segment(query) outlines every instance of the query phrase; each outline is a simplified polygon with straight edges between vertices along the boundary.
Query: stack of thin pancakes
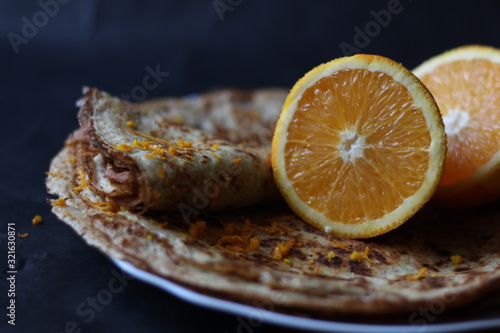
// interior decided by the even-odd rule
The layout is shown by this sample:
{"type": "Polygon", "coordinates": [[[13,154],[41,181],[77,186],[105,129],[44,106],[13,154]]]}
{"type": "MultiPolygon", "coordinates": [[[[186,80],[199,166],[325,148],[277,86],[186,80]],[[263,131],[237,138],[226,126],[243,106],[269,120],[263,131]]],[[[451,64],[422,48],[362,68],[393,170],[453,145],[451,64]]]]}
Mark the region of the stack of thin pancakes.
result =
{"type": "Polygon", "coordinates": [[[205,293],[253,305],[272,304],[272,309],[318,316],[409,313],[438,302],[448,310],[462,306],[500,289],[500,210],[494,206],[474,212],[446,212],[426,207],[403,226],[382,236],[364,240],[351,240],[334,237],[308,225],[293,213],[280,198],[273,181],[270,163],[270,144],[274,127],[287,91],[280,89],[264,89],[251,91],[225,90],[179,98],[168,98],[133,104],[93,88],[86,88],[78,104],[80,128],[69,137],[64,147],[52,161],[47,182],[48,192],[59,197],[51,200],[54,214],[72,227],[89,243],[113,258],[127,261],[139,268],[205,293]]]}

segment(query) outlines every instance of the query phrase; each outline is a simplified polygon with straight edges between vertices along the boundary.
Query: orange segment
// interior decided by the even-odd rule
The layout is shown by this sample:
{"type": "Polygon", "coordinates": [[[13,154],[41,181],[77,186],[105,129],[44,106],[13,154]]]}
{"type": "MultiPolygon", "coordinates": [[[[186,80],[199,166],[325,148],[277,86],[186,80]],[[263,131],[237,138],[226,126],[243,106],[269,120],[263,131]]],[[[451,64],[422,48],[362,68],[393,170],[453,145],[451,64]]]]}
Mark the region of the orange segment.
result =
{"type": "Polygon", "coordinates": [[[444,175],[436,195],[436,200],[447,206],[470,207],[494,200],[500,195],[500,185],[498,181],[500,174],[500,50],[482,46],[465,46],[447,52],[425,62],[414,71],[426,85],[434,96],[442,114],[448,139],[448,150],[444,175]]]}
{"type": "Polygon", "coordinates": [[[273,138],[272,159],[276,183],[292,209],[307,222],[328,232],[347,237],[371,237],[388,231],[403,223],[428,200],[439,180],[443,166],[445,150],[445,139],[443,127],[436,104],[423,85],[407,70],[400,65],[386,58],[368,55],[358,55],[353,57],[337,59],[314,69],[297,82],[286,100],[273,138]]]}

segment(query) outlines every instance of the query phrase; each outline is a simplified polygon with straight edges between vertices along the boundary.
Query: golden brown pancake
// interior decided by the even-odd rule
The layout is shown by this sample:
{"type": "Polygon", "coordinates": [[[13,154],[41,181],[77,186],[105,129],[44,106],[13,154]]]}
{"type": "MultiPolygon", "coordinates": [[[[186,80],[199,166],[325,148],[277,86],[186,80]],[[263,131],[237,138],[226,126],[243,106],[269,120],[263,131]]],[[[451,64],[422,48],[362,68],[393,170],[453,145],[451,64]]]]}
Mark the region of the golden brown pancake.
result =
{"type": "MultiPolygon", "coordinates": [[[[81,173],[79,158],[83,145],[92,145],[92,140],[76,135],[66,142],[65,146],[52,161],[47,182],[48,192],[60,198],[51,200],[53,211],[61,220],[68,224],[89,243],[113,258],[129,262],[139,268],[202,292],[256,306],[264,306],[270,302],[275,310],[291,312],[313,316],[409,314],[431,304],[441,304],[448,310],[464,306],[500,289],[500,212],[497,205],[482,210],[458,213],[441,211],[427,206],[401,227],[382,236],[364,240],[343,239],[330,236],[302,221],[281,201],[224,211],[205,211],[190,215],[188,220],[181,212],[162,210],[139,211],[116,202],[113,197],[89,184],[91,178],[81,173]]],[[[142,120],[133,119],[134,123],[146,123],[147,112],[142,120]]],[[[128,112],[128,109],[115,108],[116,112],[128,112]]],[[[254,173],[247,174],[239,175],[251,178],[254,173]]],[[[125,114],[120,119],[129,119],[125,114]]]]}
{"type": "Polygon", "coordinates": [[[137,104],[132,104],[93,88],[86,88],[83,97],[78,103],[80,110],[78,116],[81,127],[73,136],[72,141],[76,148],[80,168],[93,190],[111,198],[120,205],[144,211],[151,210],[183,211],[188,212],[236,208],[277,199],[279,195],[274,183],[270,163],[270,143],[275,123],[286,94],[285,90],[271,89],[246,92],[235,90],[223,90],[208,94],[182,98],[170,98],[137,104]]]}

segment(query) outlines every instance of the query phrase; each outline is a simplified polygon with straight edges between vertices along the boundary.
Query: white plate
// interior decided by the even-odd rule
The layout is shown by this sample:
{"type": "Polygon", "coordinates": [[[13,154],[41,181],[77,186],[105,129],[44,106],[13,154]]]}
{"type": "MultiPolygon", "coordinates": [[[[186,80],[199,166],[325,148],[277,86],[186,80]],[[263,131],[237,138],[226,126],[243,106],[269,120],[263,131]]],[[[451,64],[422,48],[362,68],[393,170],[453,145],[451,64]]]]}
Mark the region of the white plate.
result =
{"type": "Polygon", "coordinates": [[[141,270],[126,262],[114,259],[112,259],[115,264],[126,273],[138,279],[158,287],[188,302],[204,307],[217,310],[239,316],[259,322],[264,322],[268,323],[296,329],[302,329],[311,332],[352,332],[375,333],[414,333],[463,332],[483,329],[500,328],[500,314],[493,318],[461,321],[459,322],[421,325],[397,325],[363,324],[333,321],[305,318],[266,310],[234,302],[205,295],[194,291],[163,278],[145,271],[141,270]]]}

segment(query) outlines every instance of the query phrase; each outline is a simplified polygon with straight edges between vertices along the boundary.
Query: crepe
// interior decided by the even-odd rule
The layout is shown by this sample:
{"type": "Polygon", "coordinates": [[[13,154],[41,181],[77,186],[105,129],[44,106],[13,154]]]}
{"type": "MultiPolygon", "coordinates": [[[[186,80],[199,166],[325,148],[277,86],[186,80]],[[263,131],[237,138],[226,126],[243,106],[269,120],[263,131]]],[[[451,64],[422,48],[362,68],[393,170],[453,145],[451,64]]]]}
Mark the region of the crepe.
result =
{"type": "Polygon", "coordinates": [[[183,211],[186,215],[208,210],[221,210],[246,206],[279,198],[273,179],[270,163],[270,144],[274,126],[286,94],[285,90],[271,89],[249,92],[226,90],[183,98],[169,98],[138,104],[130,103],[93,88],[85,88],[83,97],[78,103],[80,110],[78,116],[81,127],[70,140],[76,147],[80,170],[85,174],[85,180],[94,191],[111,198],[120,205],[143,211],[154,210],[183,211]]]}
{"type": "Polygon", "coordinates": [[[500,211],[496,205],[480,211],[453,213],[426,207],[398,229],[372,239],[356,240],[332,237],[302,221],[281,201],[234,210],[193,214],[188,225],[182,213],[162,211],[140,212],[117,204],[107,196],[82,182],[78,159],[78,148],[73,137],[52,161],[47,182],[48,191],[60,199],[51,199],[54,215],[68,224],[90,244],[98,248],[111,257],[129,262],[135,266],[201,292],[275,311],[282,311],[311,316],[332,318],[341,315],[372,315],[405,314],[415,322],[425,318],[421,313],[422,309],[432,309],[440,313],[466,305],[500,289],[500,211]]]}

